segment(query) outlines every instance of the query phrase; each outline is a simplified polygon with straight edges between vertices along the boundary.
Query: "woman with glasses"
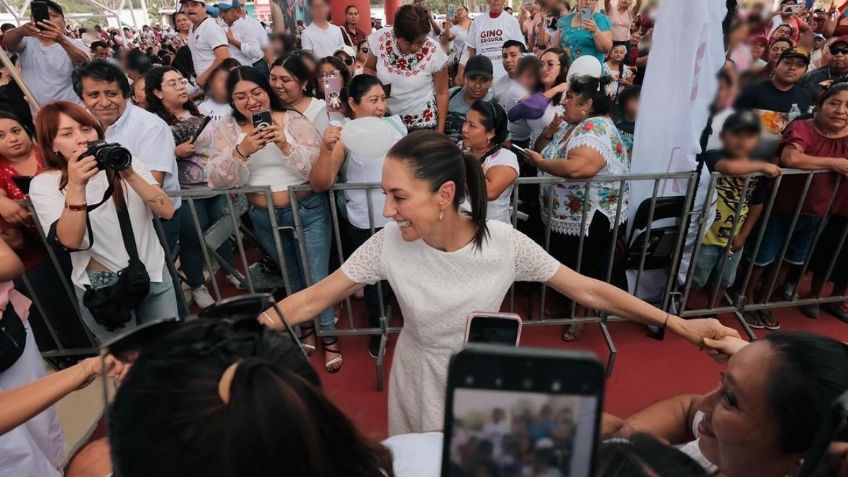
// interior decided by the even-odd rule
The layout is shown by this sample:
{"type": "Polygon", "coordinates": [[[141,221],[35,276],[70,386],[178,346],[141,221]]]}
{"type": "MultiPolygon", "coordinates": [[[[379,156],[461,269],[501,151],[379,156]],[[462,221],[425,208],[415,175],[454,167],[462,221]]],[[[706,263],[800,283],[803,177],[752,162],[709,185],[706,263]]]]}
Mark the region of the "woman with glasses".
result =
{"type": "MultiPolygon", "coordinates": [[[[539,63],[539,73],[535,86],[531,85],[528,90],[535,93],[523,99],[508,112],[508,119],[512,122],[525,120],[531,130],[530,139],[530,144],[534,144],[543,133],[551,134],[559,125],[556,121],[557,117],[563,112],[562,99],[568,84],[566,80],[569,64],[568,54],[559,48],[550,48],[541,57],[539,63]]],[[[521,70],[533,71],[531,60],[528,60],[521,70]]]]}
{"type": "Polygon", "coordinates": [[[471,105],[462,128],[462,140],[459,146],[480,161],[486,180],[486,187],[488,203],[487,218],[511,224],[510,215],[510,203],[514,182],[520,173],[517,157],[513,152],[500,146],[508,137],[508,124],[506,112],[498,103],[491,101],[476,101],[471,105]]]}
{"type": "MultiPolygon", "coordinates": [[[[156,67],[145,76],[145,93],[149,110],[164,120],[171,128],[176,144],[175,154],[177,161],[180,186],[184,190],[208,188],[205,168],[209,153],[208,148],[211,141],[210,131],[200,131],[206,118],[200,114],[189,96],[186,86],[187,80],[173,67],[156,67]],[[191,140],[199,133],[197,140],[191,140]]],[[[184,272],[195,303],[201,309],[209,307],[215,302],[205,285],[203,243],[197,235],[197,225],[204,231],[223,216],[226,203],[226,195],[193,200],[199,223],[195,223],[190,208],[182,209],[181,217],[179,254],[181,267],[184,272]]],[[[232,265],[233,251],[228,241],[217,252],[232,265]]],[[[232,276],[230,282],[239,283],[232,276]]]]}
{"type": "MultiPolygon", "coordinates": [[[[528,151],[527,160],[540,171],[540,175],[579,179],[587,179],[599,176],[628,174],[630,169],[629,157],[621,135],[609,116],[613,104],[605,89],[612,79],[606,75],[600,79],[586,76],[572,77],[565,99],[563,113],[536,142],[536,148],[543,152],[528,151]]],[[[590,183],[587,196],[585,182],[576,181],[542,186],[540,197],[543,223],[550,227],[551,236],[549,253],[563,263],[575,269],[580,259],[580,273],[599,280],[608,281],[609,252],[614,240],[613,231],[616,225],[620,226],[627,219],[628,191],[627,186],[622,190],[618,181],[590,183]]],[[[583,325],[571,325],[562,336],[563,341],[575,341],[582,335],[583,325]]],[[[575,317],[584,317],[586,309],[577,306],[575,317]]]]}
{"type": "MultiPolygon", "coordinates": [[[[231,72],[227,82],[227,90],[234,109],[233,116],[224,120],[213,140],[207,169],[210,186],[220,189],[232,188],[244,185],[270,187],[272,203],[264,193],[248,194],[249,214],[261,246],[287,274],[291,293],[305,288],[308,277],[313,283],[322,280],[328,273],[332,229],[327,194],[310,191],[296,192],[301,229],[305,238],[306,262],[302,262],[297,236],[290,234],[295,225],[289,186],[309,184],[311,170],[319,155],[321,139],[308,119],[281,100],[263,75],[251,67],[239,67],[231,72]],[[251,116],[260,112],[270,112],[273,125],[254,128],[251,116]],[[284,264],[277,253],[275,234],[280,234],[284,264]],[[276,216],[277,229],[272,226],[268,207],[276,216]]],[[[342,367],[342,358],[337,337],[331,336],[335,329],[333,310],[329,305],[311,318],[317,318],[322,331],[326,371],[334,373],[342,367]]],[[[316,345],[314,323],[301,324],[302,338],[305,350],[314,352],[316,345]]]]}
{"type": "Polygon", "coordinates": [[[322,111],[317,114],[312,123],[322,138],[325,130],[332,121],[341,121],[349,115],[349,108],[346,102],[341,99],[341,92],[349,83],[351,79],[351,73],[343,62],[335,56],[330,56],[321,59],[318,64],[315,78],[316,88],[316,98],[326,101],[322,111]],[[326,85],[331,83],[341,88],[341,90],[329,93],[334,97],[327,101],[326,85]],[[333,81],[328,81],[329,78],[338,78],[333,81]]]}
{"type": "Polygon", "coordinates": [[[393,27],[380,29],[372,34],[368,39],[370,51],[365,67],[367,71],[374,71],[383,84],[390,86],[388,105],[390,113],[400,115],[408,130],[431,129],[444,132],[449,103],[448,90],[449,77],[447,68],[448,58],[439,44],[427,36],[431,29],[429,12],[421,5],[403,5],[396,13],[393,27]]]}
{"type": "Polygon", "coordinates": [[[270,72],[270,84],[279,99],[296,111],[300,112],[310,121],[314,121],[325,105],[325,101],[315,97],[315,84],[314,73],[318,67],[310,67],[301,55],[294,54],[283,58],[279,58],[272,64],[270,72]]]}

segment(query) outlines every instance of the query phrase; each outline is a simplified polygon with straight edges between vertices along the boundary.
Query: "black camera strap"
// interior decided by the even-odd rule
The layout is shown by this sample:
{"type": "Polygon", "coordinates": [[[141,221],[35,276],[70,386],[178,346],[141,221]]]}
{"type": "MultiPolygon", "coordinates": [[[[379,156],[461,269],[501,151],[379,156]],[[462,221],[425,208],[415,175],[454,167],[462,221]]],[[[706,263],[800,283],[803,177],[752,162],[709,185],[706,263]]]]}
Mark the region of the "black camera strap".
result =
{"type": "MultiPolygon", "coordinates": [[[[86,226],[89,239],[89,243],[87,247],[78,249],[69,248],[61,244],[56,237],[56,226],[58,220],[51,225],[48,238],[53,243],[55,243],[71,252],[89,250],[94,244],[94,236],[89,214],[103,204],[112,197],[114,190],[113,183],[110,182],[101,200],[95,204],[87,205],[85,210],[86,216],[86,226]]],[[[128,212],[127,204],[125,202],[124,207],[116,208],[123,240],[127,252],[130,258],[130,262],[139,259],[136,243],[128,212]]]]}

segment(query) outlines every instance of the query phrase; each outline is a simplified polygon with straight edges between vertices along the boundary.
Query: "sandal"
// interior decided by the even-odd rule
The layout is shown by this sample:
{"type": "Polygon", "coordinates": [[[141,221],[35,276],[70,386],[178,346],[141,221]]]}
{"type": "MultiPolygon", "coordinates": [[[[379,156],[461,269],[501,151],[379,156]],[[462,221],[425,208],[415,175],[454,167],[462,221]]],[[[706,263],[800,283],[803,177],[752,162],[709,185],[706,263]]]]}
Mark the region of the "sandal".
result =
{"type": "Polygon", "coordinates": [[[300,342],[303,349],[307,356],[312,356],[317,350],[317,346],[314,344],[315,340],[313,337],[313,344],[306,343],[305,340],[312,337],[316,335],[315,326],[305,327],[301,326],[301,331],[302,333],[299,337],[300,342]]]}
{"type": "Polygon", "coordinates": [[[338,339],[337,339],[331,343],[323,343],[323,349],[325,353],[325,360],[328,353],[336,354],[337,356],[325,362],[325,368],[327,372],[333,374],[339,371],[343,362],[338,339]]]}
{"type": "Polygon", "coordinates": [[[774,319],[770,311],[766,310],[759,311],[760,318],[763,324],[765,329],[772,330],[780,330],[781,326],[778,320],[774,319]]]}
{"type": "Polygon", "coordinates": [[[830,303],[824,305],[825,310],[839,320],[845,323],[848,323],[848,303],[844,302],[840,303],[830,303]]]}
{"type": "Polygon", "coordinates": [[[759,315],[756,311],[744,311],[742,314],[744,320],[750,328],[755,329],[761,329],[765,328],[765,327],[759,315]]]}
{"type": "Polygon", "coordinates": [[[581,338],[585,327],[585,323],[577,323],[579,324],[568,325],[563,333],[561,337],[562,341],[567,342],[575,342],[581,338]]]}

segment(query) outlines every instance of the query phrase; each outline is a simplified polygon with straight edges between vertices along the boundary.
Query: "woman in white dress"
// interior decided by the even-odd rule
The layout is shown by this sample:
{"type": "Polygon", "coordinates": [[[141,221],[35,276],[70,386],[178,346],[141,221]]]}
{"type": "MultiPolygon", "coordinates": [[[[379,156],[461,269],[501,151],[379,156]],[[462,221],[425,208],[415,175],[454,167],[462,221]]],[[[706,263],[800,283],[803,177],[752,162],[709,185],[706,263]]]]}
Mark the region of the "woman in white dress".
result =
{"type": "MultiPolygon", "coordinates": [[[[400,140],[389,152],[383,166],[382,185],[387,197],[383,213],[391,221],[357,250],[339,270],[317,284],[281,301],[282,310],[291,325],[307,321],[320,310],[340,301],[366,285],[387,279],[393,289],[404,317],[404,327],[398,338],[390,380],[389,403],[389,435],[442,429],[447,368],[450,356],[462,347],[467,314],[474,311],[499,309],[507,291],[516,280],[546,282],[549,286],[590,307],[647,324],[667,327],[696,345],[702,346],[704,337],[738,336],[737,331],[725,327],[715,320],[683,320],[658,309],[610,285],[584,277],[561,265],[533,241],[507,224],[486,220],[487,202],[485,180],[479,161],[464,153],[444,135],[431,131],[417,131],[400,140]],[[467,194],[472,207],[469,214],[459,209],[467,194]]],[[[283,324],[272,308],[260,315],[259,320],[275,329],[283,329],[283,324]]]]}

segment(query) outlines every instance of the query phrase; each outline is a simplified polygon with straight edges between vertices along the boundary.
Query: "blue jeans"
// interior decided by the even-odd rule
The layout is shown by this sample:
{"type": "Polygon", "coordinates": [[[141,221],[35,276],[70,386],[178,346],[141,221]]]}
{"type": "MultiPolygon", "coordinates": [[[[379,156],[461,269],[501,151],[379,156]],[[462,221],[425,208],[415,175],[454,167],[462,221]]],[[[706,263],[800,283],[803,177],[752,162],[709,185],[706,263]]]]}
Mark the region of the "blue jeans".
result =
{"type": "MultiPolygon", "coordinates": [[[[178,307],[172,279],[166,267],[163,271],[162,282],[151,282],[148,294],[145,298],[132,312],[133,318],[122,327],[111,331],[107,330],[96,322],[94,318],[83,303],[84,290],[76,286],[74,288],[79,305],[82,318],[85,324],[101,344],[123,334],[139,325],[161,318],[178,317],[178,307]]],[[[92,288],[97,289],[112,285],[118,281],[117,273],[110,271],[87,271],[92,288]]]]}
{"type": "MultiPolygon", "coordinates": [[[[314,193],[299,202],[299,211],[305,242],[309,273],[313,284],[319,282],[328,275],[330,249],[332,241],[332,224],[326,193],[314,193]]],[[[277,225],[281,228],[280,237],[292,294],[306,287],[304,264],[302,263],[298,241],[293,231],[294,225],[294,215],[291,207],[275,208],[277,225]]],[[[248,211],[256,231],[257,238],[265,252],[281,265],[275,247],[274,233],[272,229],[268,210],[251,204],[248,211]]],[[[335,330],[333,308],[328,308],[317,316],[322,332],[335,330]]]]}
{"type": "Polygon", "coordinates": [[[785,244],[788,236],[789,244],[784,261],[791,265],[803,265],[812,246],[819,227],[823,220],[827,220],[827,217],[804,215],[799,215],[793,231],[789,230],[793,216],[792,214],[774,213],[769,219],[763,237],[760,249],[754,261],[756,266],[767,266],[777,259],[782,248],[785,244]]]}
{"type": "Polygon", "coordinates": [[[719,289],[726,289],[730,287],[735,280],[736,274],[742,255],[742,251],[729,254],[722,274],[719,281],[718,275],[722,266],[722,259],[724,255],[724,247],[713,245],[702,245],[696,258],[694,275],[692,279],[692,289],[700,289],[709,283],[712,287],[717,285],[719,289]]]}
{"type": "MultiPolygon", "coordinates": [[[[204,266],[203,248],[206,244],[201,241],[197,235],[195,222],[190,208],[188,199],[184,199],[183,203],[179,236],[180,244],[179,254],[181,267],[186,276],[186,282],[193,290],[206,282],[203,274],[204,266]]],[[[226,195],[217,196],[203,199],[197,199],[193,201],[201,230],[205,231],[213,224],[225,215],[224,210],[227,204],[226,195]]],[[[218,248],[217,252],[229,265],[233,266],[233,248],[231,242],[226,242],[218,248]]]]}

